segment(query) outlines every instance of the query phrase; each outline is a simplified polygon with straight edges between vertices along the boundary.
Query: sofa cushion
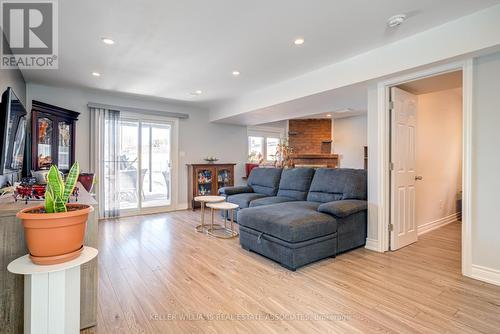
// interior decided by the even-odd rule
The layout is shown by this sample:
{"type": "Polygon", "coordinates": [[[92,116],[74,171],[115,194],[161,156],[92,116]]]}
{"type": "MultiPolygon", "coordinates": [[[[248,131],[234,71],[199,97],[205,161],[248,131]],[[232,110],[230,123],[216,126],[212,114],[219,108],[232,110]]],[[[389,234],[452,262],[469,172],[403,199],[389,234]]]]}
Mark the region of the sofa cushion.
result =
{"type": "Polygon", "coordinates": [[[289,169],[284,169],[282,173],[281,178],[279,185],[279,189],[277,195],[284,197],[288,197],[298,201],[305,201],[314,175],[315,170],[312,168],[293,168],[289,169]]]}
{"type": "Polygon", "coordinates": [[[367,201],[361,200],[339,200],[341,201],[336,201],[324,203],[319,206],[318,209],[319,212],[330,214],[336,217],[343,218],[358,212],[362,211],[367,210],[367,201]]]}
{"type": "Polygon", "coordinates": [[[276,196],[280,180],[282,169],[278,168],[253,168],[248,179],[247,184],[252,188],[255,193],[263,194],[269,196],[276,196]]]}
{"type": "Polygon", "coordinates": [[[363,200],[367,200],[367,170],[351,170],[352,174],[348,177],[345,185],[342,200],[352,199],[363,200]]]}
{"type": "Polygon", "coordinates": [[[319,202],[323,203],[345,199],[355,199],[366,200],[367,192],[367,176],[365,170],[347,169],[340,169],[320,168],[315,172],[309,191],[307,198],[308,201],[319,202]]]}
{"type": "Polygon", "coordinates": [[[301,201],[285,202],[269,206],[259,206],[243,209],[238,212],[238,223],[243,226],[277,238],[292,243],[304,241],[335,233],[337,230],[337,222],[333,216],[316,211],[320,203],[301,201]]]}
{"type": "Polygon", "coordinates": [[[268,197],[256,199],[251,201],[249,207],[254,207],[258,206],[274,204],[293,201],[295,200],[289,197],[274,196],[272,197],[268,197]]]}
{"type": "Polygon", "coordinates": [[[241,208],[248,208],[251,201],[261,198],[263,198],[267,196],[263,194],[253,193],[241,193],[239,194],[231,195],[226,198],[227,202],[233,203],[238,205],[241,208]]]}

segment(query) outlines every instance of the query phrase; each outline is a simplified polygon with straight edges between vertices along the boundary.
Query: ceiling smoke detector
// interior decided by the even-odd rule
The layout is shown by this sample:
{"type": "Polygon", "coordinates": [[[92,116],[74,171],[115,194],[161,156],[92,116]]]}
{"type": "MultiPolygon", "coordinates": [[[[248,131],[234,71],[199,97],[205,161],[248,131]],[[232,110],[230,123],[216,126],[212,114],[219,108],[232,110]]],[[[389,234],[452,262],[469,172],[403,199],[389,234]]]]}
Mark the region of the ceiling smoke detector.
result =
{"type": "Polygon", "coordinates": [[[408,17],[404,14],[398,14],[391,17],[387,20],[387,23],[388,27],[393,28],[398,26],[402,24],[407,18],[408,17]]]}

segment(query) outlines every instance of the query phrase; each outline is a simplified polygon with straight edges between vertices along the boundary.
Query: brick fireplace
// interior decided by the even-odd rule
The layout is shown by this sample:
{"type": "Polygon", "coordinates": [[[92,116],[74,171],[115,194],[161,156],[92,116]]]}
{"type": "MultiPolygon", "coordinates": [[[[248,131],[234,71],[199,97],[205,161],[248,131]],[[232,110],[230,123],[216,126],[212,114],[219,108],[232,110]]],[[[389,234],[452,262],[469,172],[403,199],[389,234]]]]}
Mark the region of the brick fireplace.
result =
{"type": "Polygon", "coordinates": [[[289,120],[289,131],[288,136],[289,140],[289,144],[293,149],[293,153],[292,157],[296,166],[303,166],[328,167],[333,168],[338,166],[338,155],[332,153],[332,123],[331,119],[298,119],[296,120],[289,120]]]}

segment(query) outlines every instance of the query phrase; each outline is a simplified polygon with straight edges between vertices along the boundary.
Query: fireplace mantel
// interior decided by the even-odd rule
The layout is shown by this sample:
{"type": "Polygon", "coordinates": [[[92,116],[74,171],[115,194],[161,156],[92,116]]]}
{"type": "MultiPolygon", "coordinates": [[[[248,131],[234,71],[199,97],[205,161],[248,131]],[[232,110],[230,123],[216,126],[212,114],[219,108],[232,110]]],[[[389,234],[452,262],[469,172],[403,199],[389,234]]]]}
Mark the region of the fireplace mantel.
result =
{"type": "Polygon", "coordinates": [[[293,160],[295,166],[319,167],[337,168],[338,164],[338,154],[331,154],[322,153],[318,154],[295,154],[289,155],[293,160]]]}

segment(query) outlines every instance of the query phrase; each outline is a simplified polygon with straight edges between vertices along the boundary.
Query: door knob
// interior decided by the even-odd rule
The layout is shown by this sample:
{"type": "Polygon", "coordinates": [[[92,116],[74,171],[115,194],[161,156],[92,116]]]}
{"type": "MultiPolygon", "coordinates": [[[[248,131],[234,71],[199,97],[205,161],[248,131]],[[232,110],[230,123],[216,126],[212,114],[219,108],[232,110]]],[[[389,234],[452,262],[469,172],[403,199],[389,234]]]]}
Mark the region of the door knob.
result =
{"type": "Polygon", "coordinates": [[[415,180],[423,180],[423,177],[421,176],[415,176],[415,180]]]}

